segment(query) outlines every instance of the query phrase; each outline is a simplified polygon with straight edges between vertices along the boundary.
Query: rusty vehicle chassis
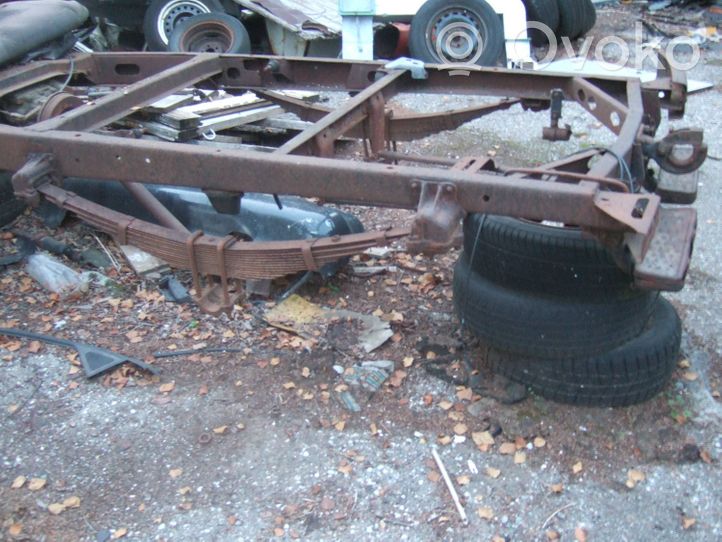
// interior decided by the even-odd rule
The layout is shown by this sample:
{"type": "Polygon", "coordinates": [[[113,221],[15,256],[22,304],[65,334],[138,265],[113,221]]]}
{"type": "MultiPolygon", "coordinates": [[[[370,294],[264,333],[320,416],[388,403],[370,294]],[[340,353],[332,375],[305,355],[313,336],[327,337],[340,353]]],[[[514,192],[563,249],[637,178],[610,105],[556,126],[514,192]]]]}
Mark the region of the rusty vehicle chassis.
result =
{"type": "Polygon", "coordinates": [[[388,69],[381,63],[231,55],[119,54],[86,54],[70,60],[40,62],[0,73],[0,98],[53,79],[69,80],[69,89],[108,85],[115,90],[99,98],[27,126],[0,125],[0,170],[14,171],[13,183],[17,195],[35,204],[43,197],[79,215],[82,219],[126,243],[132,243],[167,260],[171,265],[192,270],[203,306],[212,313],[230,307],[234,279],[274,278],[320,265],[405,236],[414,251],[437,252],[453,245],[460,220],[468,213],[485,213],[573,224],[603,242],[644,288],[681,289],[688,266],[696,217],[692,208],[679,209],[669,217],[658,194],[632,189],[643,184],[650,158],[657,160],[664,169],[678,173],[693,171],[705,160],[705,149],[694,133],[674,133],[660,141],[653,140],[665,108],[673,119],[685,114],[686,78],[664,65],[654,83],[624,78],[586,78],[550,73],[484,69],[454,70],[447,66],[426,66],[424,79],[409,69],[388,69]],[[252,242],[188,232],[139,183],[200,187],[213,197],[234,201],[251,192],[321,198],[327,202],[412,209],[418,211],[411,227],[330,238],[292,242],[252,242]],[[421,139],[517,104],[534,111],[549,109],[555,91],[584,108],[618,137],[609,149],[591,149],[530,169],[501,169],[485,156],[454,160],[398,153],[397,142],[421,139]],[[230,148],[214,148],[121,136],[108,126],[172,93],[193,86],[230,92],[250,90],[313,123],[272,153],[230,148]],[[87,201],[61,188],[64,177],[122,181],[158,221],[159,225],[144,222],[87,201]],[[500,97],[498,101],[464,109],[428,114],[398,114],[389,105],[393,98],[404,93],[500,97]],[[349,91],[353,96],[334,110],[284,95],[283,90],[349,91]],[[360,162],[336,156],[335,142],[344,137],[363,139],[367,161],[360,162]],[[682,239],[661,250],[654,245],[667,242],[659,232],[662,222],[671,220],[687,227],[682,239]],[[674,156],[674,145],[693,143],[693,152],[683,160],[674,156]],[[200,277],[214,277],[204,290],[200,277]]]}

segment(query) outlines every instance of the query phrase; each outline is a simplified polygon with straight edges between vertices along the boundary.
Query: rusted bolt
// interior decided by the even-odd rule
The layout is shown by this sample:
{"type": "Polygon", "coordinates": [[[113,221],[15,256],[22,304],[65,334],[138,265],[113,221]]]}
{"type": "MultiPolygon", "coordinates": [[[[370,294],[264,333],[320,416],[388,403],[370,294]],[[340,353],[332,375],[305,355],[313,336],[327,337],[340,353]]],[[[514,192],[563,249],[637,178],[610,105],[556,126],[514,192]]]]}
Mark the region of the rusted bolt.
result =
{"type": "Polygon", "coordinates": [[[341,236],[339,235],[333,235],[335,236],[331,237],[332,242],[339,242],[341,240],[341,236]]]}

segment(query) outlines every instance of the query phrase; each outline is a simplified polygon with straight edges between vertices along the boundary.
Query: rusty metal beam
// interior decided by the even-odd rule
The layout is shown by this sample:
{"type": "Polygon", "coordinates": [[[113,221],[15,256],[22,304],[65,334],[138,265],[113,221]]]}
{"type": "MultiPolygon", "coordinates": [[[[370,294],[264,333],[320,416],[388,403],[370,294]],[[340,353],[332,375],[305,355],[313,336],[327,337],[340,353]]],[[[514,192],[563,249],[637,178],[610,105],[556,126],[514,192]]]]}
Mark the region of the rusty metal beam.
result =
{"type": "MultiPolygon", "coordinates": [[[[0,158],[0,169],[17,170],[25,164],[28,155],[39,152],[54,154],[59,169],[64,175],[105,180],[136,181],[169,185],[196,186],[229,192],[254,192],[291,194],[308,197],[322,197],[326,200],[354,204],[416,209],[420,195],[420,182],[455,185],[465,211],[515,216],[541,220],[545,219],[614,231],[632,230],[645,232],[649,228],[648,217],[610,217],[598,208],[595,199],[600,187],[595,183],[579,184],[548,183],[524,178],[517,179],[491,173],[470,174],[451,170],[354,162],[339,160],[207,148],[144,140],[135,140],[78,132],[34,132],[14,127],[0,126],[0,145],[5,151],[0,158]]],[[[642,196],[629,194],[624,196],[634,201],[642,196]]]]}
{"type": "MultiPolygon", "coordinates": [[[[328,114],[312,126],[302,132],[279,148],[274,154],[298,154],[303,153],[310,154],[312,150],[316,150],[318,155],[327,157],[333,154],[333,148],[334,142],[356,126],[374,116],[371,109],[375,100],[382,99],[388,99],[394,95],[397,82],[408,75],[407,72],[399,70],[389,73],[334,111],[328,114]]],[[[380,114],[383,114],[383,105],[380,114]]]]}
{"type": "Polygon", "coordinates": [[[32,128],[38,131],[63,130],[92,130],[100,128],[127,115],[131,112],[149,104],[168,94],[206,79],[220,72],[222,68],[218,55],[200,54],[176,66],[130,85],[119,92],[113,93],[46,121],[35,124],[32,128]]]}

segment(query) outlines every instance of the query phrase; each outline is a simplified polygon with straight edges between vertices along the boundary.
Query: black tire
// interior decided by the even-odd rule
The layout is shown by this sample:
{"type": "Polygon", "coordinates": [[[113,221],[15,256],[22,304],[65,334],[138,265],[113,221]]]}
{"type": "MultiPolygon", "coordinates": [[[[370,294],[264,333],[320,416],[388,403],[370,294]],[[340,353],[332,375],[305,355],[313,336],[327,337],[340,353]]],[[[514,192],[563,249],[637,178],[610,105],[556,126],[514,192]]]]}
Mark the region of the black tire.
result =
{"type": "Polygon", "coordinates": [[[169,39],[173,29],[184,20],[192,16],[216,12],[225,12],[219,0],[152,0],[145,13],[143,23],[143,28],[147,45],[150,51],[164,51],[168,50],[169,39]]]}
{"type": "Polygon", "coordinates": [[[0,171],[0,227],[7,225],[14,220],[24,211],[26,207],[25,203],[15,197],[11,182],[11,174],[4,171],[0,171]]]}
{"type": "Polygon", "coordinates": [[[558,34],[559,38],[566,37],[572,40],[576,39],[583,33],[586,23],[585,18],[586,8],[583,4],[591,0],[557,0],[560,18],[560,21],[558,34]]]}
{"type": "Polygon", "coordinates": [[[679,356],[681,336],[681,322],[673,306],[663,298],[659,298],[648,326],[639,336],[609,352],[594,357],[563,360],[542,360],[516,357],[490,349],[488,359],[494,371],[527,386],[540,395],[554,401],[576,405],[603,407],[622,407],[644,402],[659,393],[670,379],[679,356]]]}
{"type": "Polygon", "coordinates": [[[489,346],[518,355],[553,359],[570,358],[597,355],[608,351],[637,336],[645,328],[659,294],[647,292],[629,292],[626,297],[617,296],[610,299],[584,300],[568,299],[546,295],[533,295],[512,290],[496,285],[471,270],[468,258],[463,253],[455,269],[453,282],[454,306],[462,324],[489,346]]]}
{"type": "MultiPolygon", "coordinates": [[[[559,27],[560,16],[559,15],[559,8],[556,0],[523,0],[527,14],[527,21],[540,23],[548,27],[554,37],[555,37],[559,27]]],[[[534,46],[541,46],[549,43],[549,36],[544,32],[538,29],[529,28],[529,36],[534,46]]]]}
{"type": "Polygon", "coordinates": [[[579,37],[586,35],[596,24],[597,18],[596,8],[591,0],[580,0],[582,15],[582,22],[581,31],[579,37]]]}
{"type": "Polygon", "coordinates": [[[594,239],[585,238],[579,229],[555,227],[499,216],[476,214],[469,214],[464,222],[464,249],[471,262],[472,269],[493,282],[505,287],[531,293],[545,293],[558,296],[588,298],[626,296],[633,285],[633,275],[620,269],[607,249],[594,239]]]}
{"type": "Polygon", "coordinates": [[[209,13],[188,18],[177,25],[170,36],[169,50],[175,52],[191,52],[200,53],[204,52],[234,54],[247,54],[251,52],[251,42],[248,32],[240,20],[227,14],[217,13],[209,13]]]}
{"type": "Polygon", "coordinates": [[[499,16],[489,4],[483,0],[428,0],[415,15],[412,21],[409,40],[409,46],[412,57],[428,63],[475,64],[485,66],[492,66],[496,65],[502,53],[505,42],[503,27],[499,16]],[[460,36],[457,42],[472,45],[471,49],[465,48],[454,51],[453,47],[441,48],[441,55],[437,49],[437,42],[443,46],[445,33],[456,29],[469,39],[464,42],[460,36]],[[461,55],[460,50],[466,50],[469,54],[461,55]],[[480,45],[478,41],[479,37],[484,41],[480,45]]]}

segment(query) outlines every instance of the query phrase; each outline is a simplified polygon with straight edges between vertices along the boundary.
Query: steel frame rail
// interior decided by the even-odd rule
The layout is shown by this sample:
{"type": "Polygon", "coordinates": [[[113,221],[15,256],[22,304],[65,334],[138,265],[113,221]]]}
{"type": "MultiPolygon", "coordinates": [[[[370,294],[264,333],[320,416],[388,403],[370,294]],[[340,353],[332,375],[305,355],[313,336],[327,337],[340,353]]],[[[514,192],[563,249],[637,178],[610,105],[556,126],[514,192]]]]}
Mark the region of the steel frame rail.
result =
{"type": "MultiPolygon", "coordinates": [[[[72,60],[38,63],[0,73],[0,97],[54,78],[71,76],[71,86],[112,86],[116,91],[47,120],[23,127],[0,125],[0,169],[18,171],[13,180],[17,195],[37,203],[40,193],[112,235],[125,235],[140,223],[94,205],[51,185],[47,181],[70,177],[189,186],[239,197],[247,191],[323,198],[330,202],[415,209],[419,211],[411,229],[411,244],[416,250],[439,251],[451,245],[460,219],[467,213],[476,212],[576,224],[608,245],[624,267],[642,268],[664,214],[661,197],[649,192],[631,193],[626,188],[624,161],[639,186],[644,180],[650,145],[660,124],[662,108],[677,118],[683,113],[687,87],[682,76],[665,66],[653,84],[643,85],[637,80],[611,77],[586,79],[560,74],[473,68],[460,73],[443,66],[426,66],[426,79],[414,79],[408,70],[388,70],[382,63],[250,56],[131,53],[82,55],[72,60]],[[465,160],[453,165],[442,159],[422,158],[417,164],[401,165],[394,142],[426,137],[516,104],[537,111],[549,108],[551,92],[559,89],[567,100],[576,101],[618,137],[609,152],[589,151],[529,170],[502,171],[486,160],[465,160]],[[164,142],[116,137],[99,130],[178,90],[192,86],[254,91],[315,123],[271,154],[237,149],[215,149],[164,142]],[[386,104],[402,93],[446,94],[500,97],[497,103],[435,114],[395,116],[386,104]],[[334,111],[293,99],[276,92],[286,89],[353,92],[358,93],[334,111]],[[368,139],[370,162],[357,162],[336,157],[334,142],[344,136],[368,139]]],[[[175,265],[222,278],[259,278],[259,267],[225,255],[257,244],[203,238],[206,245],[222,247],[199,266],[194,251],[179,250],[180,237],[189,235],[164,219],[169,228],[150,225],[139,227],[134,242],[154,254],[153,243],[143,242],[143,235],[174,240],[160,254],[175,265]]],[[[688,247],[678,244],[666,250],[676,257],[674,270],[656,271],[648,265],[640,284],[676,290],[683,285],[693,234],[688,247]]],[[[263,243],[254,254],[295,251],[301,255],[292,266],[275,266],[265,261],[269,276],[318,267],[315,254],[302,242],[293,247],[263,243]]],[[[332,255],[340,257],[409,232],[396,229],[390,236],[373,234],[359,245],[356,239],[332,255]]],[[[698,144],[685,167],[690,170],[700,166],[706,150],[698,144]]],[[[693,210],[689,209],[686,222],[694,221],[693,210]]],[[[136,196],[143,200],[149,197],[136,189],[136,196]]],[[[151,209],[157,202],[143,202],[151,209]]]]}

